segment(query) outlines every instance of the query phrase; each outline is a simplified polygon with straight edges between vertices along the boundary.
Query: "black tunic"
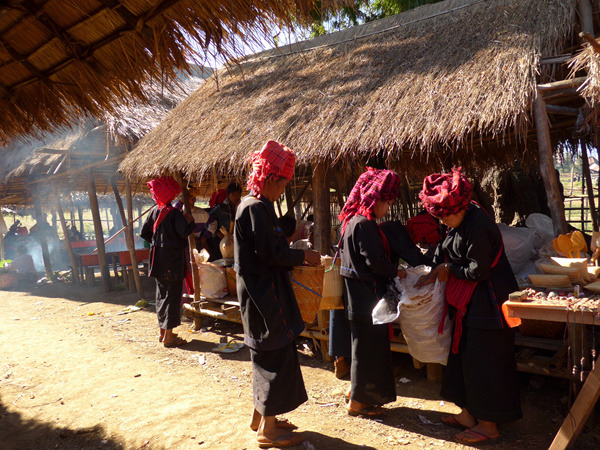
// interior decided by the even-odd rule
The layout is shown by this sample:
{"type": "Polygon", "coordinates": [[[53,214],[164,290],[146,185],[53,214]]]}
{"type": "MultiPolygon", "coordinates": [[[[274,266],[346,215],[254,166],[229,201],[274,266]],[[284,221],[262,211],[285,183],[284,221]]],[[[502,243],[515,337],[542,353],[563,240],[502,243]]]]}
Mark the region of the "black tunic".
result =
{"type": "Polygon", "coordinates": [[[244,343],[250,347],[254,378],[254,408],[265,417],[292,411],[308,399],[301,373],[294,341],[304,329],[304,323],[290,283],[289,268],[304,263],[304,251],[291,249],[279,227],[272,203],[263,197],[246,196],[237,208],[234,232],[234,256],[237,275],[237,290],[244,331],[244,343]]]}
{"type": "Polygon", "coordinates": [[[152,244],[150,255],[150,268],[149,275],[156,278],[156,308],[159,326],[163,329],[173,329],[180,324],[180,306],[183,280],[186,274],[187,266],[186,258],[187,236],[195,230],[195,222],[188,222],[181,211],[174,208],[166,216],[157,228],[156,233],[152,231],[160,212],[156,205],[150,212],[148,217],[142,228],[141,237],[152,244]]]}
{"type": "MultiPolygon", "coordinates": [[[[514,332],[507,325],[499,309],[510,293],[519,289],[504,250],[496,266],[490,267],[502,247],[501,233],[492,219],[478,205],[470,204],[462,224],[449,231],[436,256],[436,263],[441,263],[447,257],[453,275],[458,278],[478,282],[467,308],[463,323],[463,330],[457,355],[450,352],[442,388],[442,396],[467,410],[477,419],[495,422],[504,422],[519,419],[522,415],[514,349],[514,332]]],[[[450,307],[451,317],[454,310],[450,307]]]]}
{"type": "Polygon", "coordinates": [[[379,405],[394,401],[396,396],[389,337],[389,325],[372,325],[372,311],[378,300],[385,292],[388,281],[397,274],[397,268],[389,259],[377,224],[363,216],[357,215],[350,219],[344,232],[340,248],[341,264],[340,272],[344,278],[344,288],[343,297],[352,337],[351,386],[351,398],[358,402],[371,405],[379,405]]]}

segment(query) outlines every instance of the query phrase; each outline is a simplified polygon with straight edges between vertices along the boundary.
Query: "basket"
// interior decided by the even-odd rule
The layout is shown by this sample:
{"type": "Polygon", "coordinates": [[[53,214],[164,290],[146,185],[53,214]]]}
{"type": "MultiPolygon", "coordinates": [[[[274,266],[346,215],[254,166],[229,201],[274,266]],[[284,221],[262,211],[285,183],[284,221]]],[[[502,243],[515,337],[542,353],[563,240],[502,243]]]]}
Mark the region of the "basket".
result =
{"type": "Polygon", "coordinates": [[[292,287],[301,313],[302,319],[307,323],[312,323],[315,318],[321,302],[323,286],[323,280],[325,267],[321,265],[316,267],[302,266],[295,267],[290,275],[292,287]]]}
{"type": "Polygon", "coordinates": [[[0,289],[9,289],[13,287],[17,284],[18,279],[16,274],[15,273],[11,273],[5,272],[7,273],[0,273],[0,289]]]}
{"type": "Polygon", "coordinates": [[[323,279],[322,297],[319,308],[323,310],[344,309],[342,297],[343,289],[343,279],[339,272],[340,272],[340,261],[338,258],[333,265],[331,257],[323,257],[323,262],[325,269],[323,279]]]}
{"type": "Polygon", "coordinates": [[[226,276],[227,286],[230,296],[237,296],[236,283],[236,273],[233,267],[227,267],[226,270],[226,276]]]}

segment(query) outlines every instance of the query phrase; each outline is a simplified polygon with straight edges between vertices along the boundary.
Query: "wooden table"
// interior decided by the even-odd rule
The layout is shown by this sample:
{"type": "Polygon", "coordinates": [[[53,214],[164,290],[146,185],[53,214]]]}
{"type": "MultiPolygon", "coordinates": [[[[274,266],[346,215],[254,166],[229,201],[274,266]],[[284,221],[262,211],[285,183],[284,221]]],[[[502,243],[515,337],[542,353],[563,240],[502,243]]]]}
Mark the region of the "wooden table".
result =
{"type": "MultiPolygon", "coordinates": [[[[589,374],[567,416],[549,448],[551,450],[565,449],[577,438],[586,422],[593,408],[600,397],[600,361],[598,361],[593,369],[589,374]]],[[[509,317],[550,321],[555,321],[568,323],[574,320],[573,311],[564,306],[549,304],[513,301],[506,301],[509,317]]],[[[587,311],[577,311],[575,316],[576,322],[591,325],[600,325],[600,320],[594,318],[594,313],[587,311]]]]}

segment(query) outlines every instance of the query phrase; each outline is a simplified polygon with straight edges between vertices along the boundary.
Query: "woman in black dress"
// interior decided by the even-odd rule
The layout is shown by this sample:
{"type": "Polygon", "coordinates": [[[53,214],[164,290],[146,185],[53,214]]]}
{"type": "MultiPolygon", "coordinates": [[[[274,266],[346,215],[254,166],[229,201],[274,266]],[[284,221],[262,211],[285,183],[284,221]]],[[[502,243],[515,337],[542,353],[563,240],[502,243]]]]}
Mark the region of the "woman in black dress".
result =
{"type": "Polygon", "coordinates": [[[291,249],[278,223],[273,204],[283,193],[286,185],[293,176],[295,157],[291,150],[274,141],[268,141],[261,151],[252,153],[253,169],[249,176],[248,185],[250,192],[237,208],[234,231],[234,266],[237,273],[237,289],[244,331],[244,342],[249,347],[253,370],[254,408],[250,427],[257,432],[257,443],[260,448],[296,446],[303,442],[302,435],[290,431],[296,427],[288,421],[277,419],[276,416],[294,410],[308,399],[305,389],[297,354],[295,340],[305,328],[290,282],[289,269],[305,262],[314,265],[320,264],[320,256],[316,251],[291,249]]]}
{"type": "Polygon", "coordinates": [[[348,406],[348,414],[352,416],[375,416],[382,413],[381,405],[395,401],[396,395],[391,356],[389,332],[389,325],[374,325],[371,316],[373,308],[386,291],[388,281],[398,274],[397,266],[390,261],[390,253],[387,240],[375,221],[386,214],[392,201],[397,198],[399,189],[399,176],[391,171],[368,168],[358,179],[339,217],[342,222],[342,237],[340,247],[341,268],[340,273],[344,278],[344,290],[343,294],[345,310],[350,326],[352,341],[352,355],[350,375],[351,381],[350,400],[348,406]]]}
{"type": "Polygon", "coordinates": [[[473,444],[499,437],[497,423],[516,420],[522,417],[514,347],[514,334],[501,313],[501,305],[518,286],[504,250],[501,233],[491,217],[476,203],[471,202],[471,185],[458,168],[448,174],[433,174],[425,179],[420,198],[428,212],[449,227],[448,234],[437,251],[434,260],[435,269],[418,281],[417,286],[440,280],[446,282],[446,301],[450,317],[454,318],[453,338],[442,387],[442,396],[461,408],[460,414],[443,416],[442,422],[465,430],[455,436],[462,444],[473,444]]]}

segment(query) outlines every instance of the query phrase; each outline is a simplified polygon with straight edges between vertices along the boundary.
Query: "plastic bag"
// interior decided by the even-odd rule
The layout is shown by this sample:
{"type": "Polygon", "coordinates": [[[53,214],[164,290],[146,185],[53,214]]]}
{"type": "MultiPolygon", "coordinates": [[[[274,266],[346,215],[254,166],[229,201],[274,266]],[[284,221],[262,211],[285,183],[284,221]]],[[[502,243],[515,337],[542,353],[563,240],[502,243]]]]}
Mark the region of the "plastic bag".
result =
{"type": "Polygon", "coordinates": [[[526,227],[512,227],[499,222],[498,227],[501,232],[507,257],[514,273],[519,273],[524,267],[529,259],[534,255],[533,246],[535,235],[535,231],[526,227]]]}
{"type": "Polygon", "coordinates": [[[533,213],[528,215],[526,221],[526,226],[531,229],[535,231],[537,235],[541,238],[542,242],[545,243],[550,240],[550,241],[555,237],[553,228],[552,219],[546,215],[539,213],[533,213]]]}
{"type": "Polygon", "coordinates": [[[452,338],[452,322],[447,316],[442,335],[437,331],[444,313],[445,293],[445,283],[437,281],[435,283],[423,287],[420,291],[433,291],[429,301],[415,303],[404,295],[400,301],[400,322],[403,335],[407,343],[410,355],[422,363],[437,363],[446,365],[452,338]]]}
{"type": "Polygon", "coordinates": [[[208,298],[220,298],[225,297],[228,293],[226,278],[224,269],[216,266],[210,263],[203,263],[198,265],[198,269],[200,277],[200,291],[202,296],[208,298]]]}
{"type": "Polygon", "coordinates": [[[219,246],[223,259],[234,259],[234,240],[232,234],[228,233],[221,240],[219,246]]]}
{"type": "Polygon", "coordinates": [[[400,317],[400,300],[404,294],[405,290],[403,285],[400,282],[398,277],[395,278],[388,286],[386,294],[381,298],[373,310],[372,315],[373,324],[383,324],[395,322],[400,317]]]}

